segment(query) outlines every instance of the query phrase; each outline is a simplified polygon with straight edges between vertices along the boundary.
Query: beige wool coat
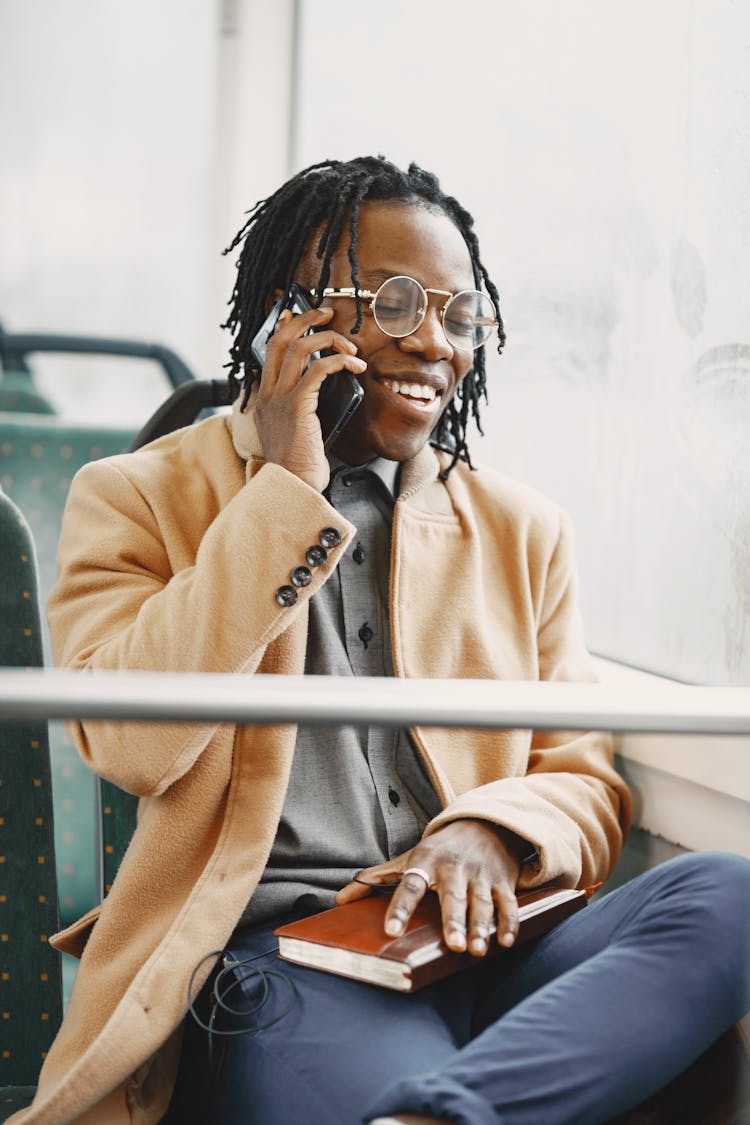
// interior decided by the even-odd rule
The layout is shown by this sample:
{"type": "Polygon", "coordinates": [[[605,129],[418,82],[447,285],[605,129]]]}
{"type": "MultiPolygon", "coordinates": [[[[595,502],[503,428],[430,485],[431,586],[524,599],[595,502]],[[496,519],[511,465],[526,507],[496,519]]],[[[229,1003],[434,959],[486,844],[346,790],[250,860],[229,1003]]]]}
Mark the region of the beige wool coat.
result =
{"type": "MultiPolygon", "coordinates": [[[[260,877],[274,840],[295,746],[295,726],[172,725],[83,722],[72,728],[78,749],[93,770],[141,797],[137,830],[106,902],[56,938],[57,947],[82,957],[69,1008],[42,1070],[36,1101],[11,1119],[17,1125],[153,1125],[166,1111],[174,1079],[190,974],[202,957],[225,944],[260,877]]],[[[81,470],[72,486],[61,538],[58,579],[48,606],[57,664],[71,668],[260,673],[303,673],[309,600],[331,575],[356,530],[323,497],[284,469],[263,461],[252,414],[236,411],[162,438],[139,452],[98,461],[81,470]],[[338,527],[342,537],[291,608],[278,605],[275,595],[325,527],[338,527]]],[[[428,446],[404,467],[393,519],[390,603],[394,668],[398,676],[592,680],[578,615],[570,530],[558,508],[535,492],[489,470],[457,466],[445,483],[438,480],[441,456],[428,446]]],[[[454,818],[477,817],[506,826],[535,845],[540,860],[524,869],[524,885],[553,881],[580,886],[605,877],[618,856],[628,816],[628,793],[612,766],[610,741],[602,734],[465,731],[413,729],[414,741],[444,805],[427,832],[454,818]]]]}

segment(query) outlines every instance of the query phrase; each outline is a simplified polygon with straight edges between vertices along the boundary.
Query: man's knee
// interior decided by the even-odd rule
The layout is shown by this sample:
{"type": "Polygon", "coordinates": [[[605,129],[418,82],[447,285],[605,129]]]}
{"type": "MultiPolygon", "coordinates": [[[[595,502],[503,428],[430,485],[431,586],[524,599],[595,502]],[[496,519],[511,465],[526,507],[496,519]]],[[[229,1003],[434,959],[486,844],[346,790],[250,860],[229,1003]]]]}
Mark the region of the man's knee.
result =
{"type": "Polygon", "coordinates": [[[693,935],[694,969],[699,970],[701,965],[712,974],[718,988],[723,984],[736,996],[741,1009],[739,1016],[750,1007],[750,860],[736,854],[719,851],[691,853],[670,862],[669,882],[664,889],[664,902],[674,927],[682,922],[693,935]]]}
{"type": "Polygon", "coordinates": [[[685,854],[647,871],[631,884],[635,897],[631,902],[632,912],[625,928],[650,934],[657,941],[662,936],[712,963],[728,958],[727,966],[736,974],[746,969],[750,939],[750,861],[735,853],[708,851],[685,854]]]}
{"type": "Polygon", "coordinates": [[[732,912],[739,916],[750,914],[750,860],[734,853],[715,851],[687,853],[663,865],[663,872],[670,877],[666,889],[687,892],[699,896],[696,905],[704,904],[720,908],[722,913],[727,905],[731,905],[732,912]]]}

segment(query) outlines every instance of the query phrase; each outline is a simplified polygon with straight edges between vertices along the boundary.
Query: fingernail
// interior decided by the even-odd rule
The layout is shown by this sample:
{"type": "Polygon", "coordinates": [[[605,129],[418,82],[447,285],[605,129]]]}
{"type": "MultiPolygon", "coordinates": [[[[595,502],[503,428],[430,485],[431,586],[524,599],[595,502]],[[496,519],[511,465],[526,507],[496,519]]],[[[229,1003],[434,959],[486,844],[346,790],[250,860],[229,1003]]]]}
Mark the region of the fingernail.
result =
{"type": "Polygon", "coordinates": [[[360,357],[354,356],[353,359],[358,368],[362,371],[366,370],[367,366],[367,362],[361,359],[360,357]]]}
{"type": "Polygon", "coordinates": [[[452,946],[459,946],[462,950],[466,948],[465,935],[459,931],[454,931],[449,934],[449,944],[452,946]]]}
{"type": "Polygon", "coordinates": [[[502,935],[501,943],[505,948],[510,947],[514,943],[515,937],[512,932],[509,931],[502,935]]]}
{"type": "Polygon", "coordinates": [[[485,953],[487,946],[486,940],[480,938],[472,939],[471,945],[471,949],[475,952],[480,953],[485,953]]]}
{"type": "Polygon", "coordinates": [[[402,929],[402,924],[396,919],[391,919],[386,922],[385,929],[387,934],[391,936],[395,936],[401,933],[402,929]]]}

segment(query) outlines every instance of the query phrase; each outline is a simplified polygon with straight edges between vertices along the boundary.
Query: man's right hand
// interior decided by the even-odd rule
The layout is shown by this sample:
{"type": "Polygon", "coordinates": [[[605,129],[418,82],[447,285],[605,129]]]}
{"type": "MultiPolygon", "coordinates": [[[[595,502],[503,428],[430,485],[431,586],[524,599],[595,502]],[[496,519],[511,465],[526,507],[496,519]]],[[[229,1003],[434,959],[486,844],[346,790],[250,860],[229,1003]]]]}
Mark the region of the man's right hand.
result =
{"type": "Polygon", "coordinates": [[[316,412],[320,387],[327,375],[345,368],[360,376],[368,365],[356,355],[356,345],[341,333],[322,327],[333,317],[333,308],[320,308],[295,316],[287,309],[280,316],[276,330],[270,339],[254,410],[256,423],[265,459],[280,465],[320,492],[327,486],[330,473],[324,450],[320,424],[316,412]],[[330,349],[335,353],[310,362],[313,353],[330,349]],[[306,336],[310,328],[320,329],[306,336]]]}

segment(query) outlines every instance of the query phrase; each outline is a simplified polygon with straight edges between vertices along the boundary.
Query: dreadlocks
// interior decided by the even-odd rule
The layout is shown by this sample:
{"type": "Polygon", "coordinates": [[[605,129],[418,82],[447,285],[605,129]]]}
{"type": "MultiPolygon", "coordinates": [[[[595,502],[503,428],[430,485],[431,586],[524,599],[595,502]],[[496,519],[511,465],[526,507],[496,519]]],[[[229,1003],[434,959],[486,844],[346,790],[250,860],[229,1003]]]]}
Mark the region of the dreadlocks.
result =
{"type": "MultiPolygon", "coordinates": [[[[366,156],[344,162],[328,160],[310,166],[296,174],[276,192],[250,209],[247,221],[224,252],[229,253],[242,243],[235,286],[230,301],[231,311],[224,326],[235,334],[230,350],[229,381],[233,397],[244,389],[243,410],[260,373],[251,358],[250,344],[265,318],[267,297],[276,290],[287,291],[315,232],[320,232],[314,253],[321,262],[315,303],[319,305],[330,278],[331,261],[342,236],[344,224],[348,224],[351,282],[356,292],[360,287],[357,255],[359,210],[363,202],[374,201],[419,205],[446,213],[460,232],[470,253],[476,289],[484,288],[493,303],[498,322],[498,353],[506,342],[497,291],[482,262],[471,215],[452,197],[444,194],[436,177],[412,162],[406,173],[382,157],[366,156]]],[[[481,434],[480,401],[487,398],[484,346],[475,351],[473,364],[441,418],[434,435],[436,443],[453,455],[448,473],[461,457],[471,465],[465,434],[470,413],[481,434]]],[[[356,320],[351,333],[359,332],[362,322],[362,301],[356,294],[356,320]]]]}

